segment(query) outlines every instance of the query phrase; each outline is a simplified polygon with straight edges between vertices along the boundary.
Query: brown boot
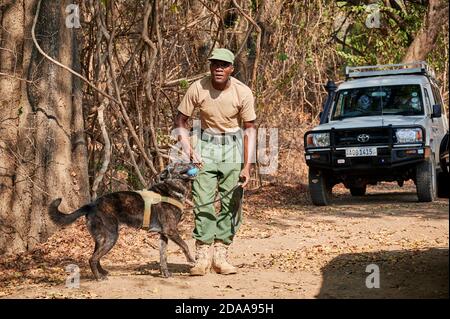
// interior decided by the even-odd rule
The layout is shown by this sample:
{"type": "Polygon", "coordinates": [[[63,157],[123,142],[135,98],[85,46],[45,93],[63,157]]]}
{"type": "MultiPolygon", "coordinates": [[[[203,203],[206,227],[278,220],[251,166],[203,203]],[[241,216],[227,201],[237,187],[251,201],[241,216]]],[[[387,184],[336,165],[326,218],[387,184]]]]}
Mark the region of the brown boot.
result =
{"type": "Polygon", "coordinates": [[[221,241],[215,241],[214,246],[213,263],[212,265],[214,270],[218,273],[226,275],[229,274],[236,274],[237,272],[237,268],[232,265],[226,260],[227,258],[228,245],[225,244],[221,241]]]}
{"type": "Polygon", "coordinates": [[[196,241],[196,259],[194,267],[190,269],[190,274],[193,276],[202,276],[206,274],[210,269],[211,265],[211,260],[210,247],[211,245],[198,241],[196,241]]]}

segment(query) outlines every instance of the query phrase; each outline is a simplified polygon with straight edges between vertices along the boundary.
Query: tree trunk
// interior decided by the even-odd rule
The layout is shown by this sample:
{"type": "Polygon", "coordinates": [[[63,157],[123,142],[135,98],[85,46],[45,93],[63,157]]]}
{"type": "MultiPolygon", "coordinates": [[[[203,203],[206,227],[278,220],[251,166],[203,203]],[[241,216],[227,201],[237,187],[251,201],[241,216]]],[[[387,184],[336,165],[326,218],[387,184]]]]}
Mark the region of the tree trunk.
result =
{"type": "Polygon", "coordinates": [[[262,47],[268,47],[271,35],[275,32],[276,26],[275,24],[277,19],[279,18],[283,3],[279,0],[261,0],[259,10],[259,15],[257,21],[258,25],[262,28],[262,39],[261,43],[262,47]]]}
{"type": "MultiPolygon", "coordinates": [[[[81,84],[67,72],[46,59],[37,51],[31,39],[31,30],[38,0],[18,0],[2,5],[0,16],[1,29],[0,38],[0,135],[0,254],[21,252],[31,249],[38,243],[46,240],[56,229],[47,216],[47,205],[57,197],[63,197],[63,209],[72,210],[89,200],[86,150],[81,100],[81,84]]],[[[43,0],[35,31],[37,40],[44,51],[53,58],[74,69],[79,69],[75,32],[81,29],[72,29],[65,26],[65,7],[71,3],[67,0],[57,1],[43,0]]]]}
{"type": "Polygon", "coordinates": [[[434,48],[436,44],[436,41],[443,24],[448,23],[449,11],[448,1],[442,0],[429,0],[429,3],[427,13],[424,17],[424,20],[421,28],[418,32],[408,49],[403,59],[403,63],[425,60],[427,56],[434,48]]]}

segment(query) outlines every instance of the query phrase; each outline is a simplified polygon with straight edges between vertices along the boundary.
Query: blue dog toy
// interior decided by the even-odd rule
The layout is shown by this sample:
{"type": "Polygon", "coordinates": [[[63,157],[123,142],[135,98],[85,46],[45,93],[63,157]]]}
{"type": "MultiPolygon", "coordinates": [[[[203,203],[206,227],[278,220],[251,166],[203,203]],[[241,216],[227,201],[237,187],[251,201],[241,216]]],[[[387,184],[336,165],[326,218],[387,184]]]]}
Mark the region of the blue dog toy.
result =
{"type": "Polygon", "coordinates": [[[197,169],[199,168],[194,167],[192,168],[187,171],[187,175],[190,176],[195,176],[197,175],[199,170],[197,169]]]}

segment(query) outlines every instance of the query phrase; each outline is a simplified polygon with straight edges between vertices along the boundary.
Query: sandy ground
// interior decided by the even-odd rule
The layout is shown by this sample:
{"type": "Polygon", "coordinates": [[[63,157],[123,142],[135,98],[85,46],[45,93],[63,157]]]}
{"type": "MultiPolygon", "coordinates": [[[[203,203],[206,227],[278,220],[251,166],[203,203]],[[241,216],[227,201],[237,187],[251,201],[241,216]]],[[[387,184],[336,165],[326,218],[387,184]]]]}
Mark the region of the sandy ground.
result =
{"type": "MultiPolygon", "coordinates": [[[[86,263],[93,248],[90,238],[81,222],[57,233],[46,244],[29,254],[0,262],[0,298],[448,298],[449,199],[440,199],[432,203],[417,203],[414,185],[408,184],[401,188],[391,183],[368,188],[368,195],[358,198],[352,197],[346,189],[336,188],[333,206],[319,208],[311,205],[304,186],[267,186],[257,191],[247,192],[243,225],[230,251],[230,260],[239,267],[239,274],[227,276],[211,273],[203,277],[189,277],[189,268],[181,252],[175,244],[169,243],[169,270],[174,273],[172,278],[164,279],[159,274],[158,236],[124,228],[118,243],[104,259],[103,266],[110,271],[109,280],[95,282],[86,263]],[[69,264],[77,264],[81,270],[80,288],[67,288],[65,267],[69,264]],[[366,281],[371,272],[366,272],[366,266],[379,268],[379,288],[367,288],[366,281]]],[[[180,227],[192,252],[195,244],[190,237],[192,229],[192,216],[188,214],[180,227]]]]}

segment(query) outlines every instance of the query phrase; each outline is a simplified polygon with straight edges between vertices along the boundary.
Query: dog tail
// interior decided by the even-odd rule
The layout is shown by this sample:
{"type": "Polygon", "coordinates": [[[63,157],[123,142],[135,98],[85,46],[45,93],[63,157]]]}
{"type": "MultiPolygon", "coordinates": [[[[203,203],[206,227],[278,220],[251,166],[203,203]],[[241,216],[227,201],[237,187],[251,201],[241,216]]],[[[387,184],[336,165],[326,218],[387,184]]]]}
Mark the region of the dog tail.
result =
{"type": "Polygon", "coordinates": [[[54,223],[60,226],[66,226],[74,222],[78,218],[87,214],[91,211],[91,205],[86,205],[73,212],[69,214],[65,214],[59,211],[58,207],[63,199],[59,198],[53,201],[49,206],[48,211],[50,218],[54,223]]]}

